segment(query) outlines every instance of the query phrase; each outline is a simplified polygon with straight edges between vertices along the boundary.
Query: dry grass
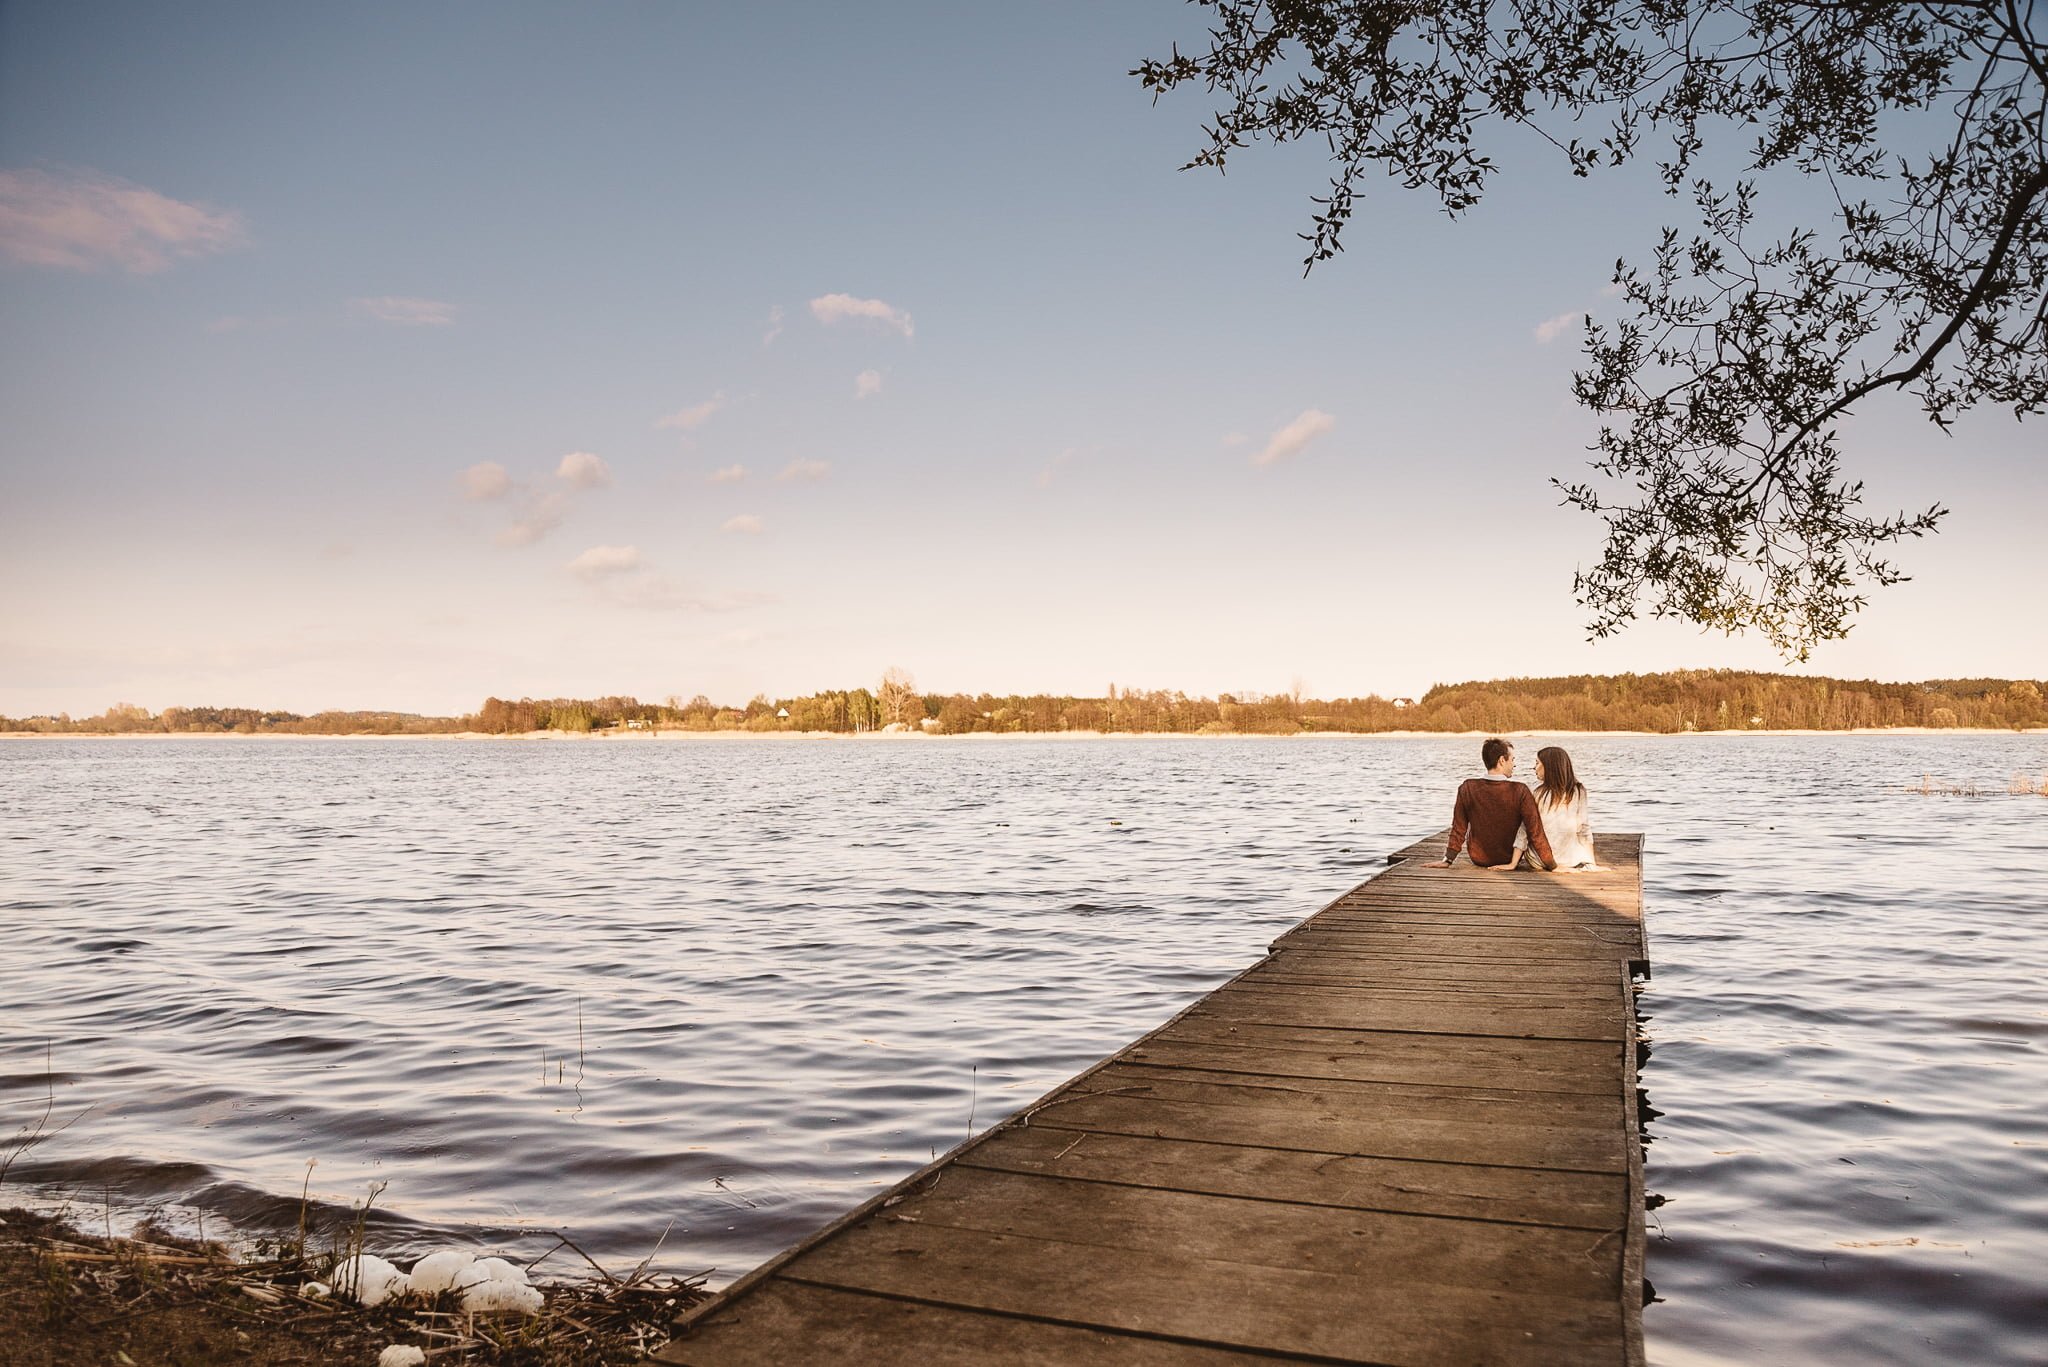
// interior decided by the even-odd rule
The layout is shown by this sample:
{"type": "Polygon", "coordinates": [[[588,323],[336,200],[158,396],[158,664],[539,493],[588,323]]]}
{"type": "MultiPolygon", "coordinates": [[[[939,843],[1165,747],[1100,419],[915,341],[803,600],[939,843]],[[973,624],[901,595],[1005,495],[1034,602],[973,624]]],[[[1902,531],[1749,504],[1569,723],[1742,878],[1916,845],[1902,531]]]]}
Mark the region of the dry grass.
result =
{"type": "MultiPolygon", "coordinates": [[[[1924,773],[1919,783],[1905,785],[1900,791],[1906,795],[1956,797],[1982,797],[1995,795],[1996,790],[1983,787],[1975,782],[1953,783],[1924,773]]],[[[2006,791],[2007,795],[2035,795],[2048,796],[2048,774],[2043,774],[2037,779],[2025,771],[2015,771],[2010,777],[2006,791]]]]}
{"type": "Polygon", "coordinates": [[[706,1296],[701,1279],[650,1275],[647,1262],[621,1277],[593,1262],[565,1236],[530,1269],[562,1254],[580,1261],[586,1271],[544,1282],[545,1308],[535,1317],[464,1314],[453,1294],[366,1309],[336,1299],[308,1297],[305,1283],[323,1279],[359,1236],[362,1215],[332,1250],[310,1253],[301,1239],[269,1256],[239,1258],[219,1244],[183,1239],[145,1225],[131,1238],[102,1237],[50,1216],[10,1209],[0,1213],[0,1367],[146,1362],[370,1363],[388,1343],[415,1343],[435,1364],[504,1364],[508,1367],[602,1367],[640,1361],[670,1339],[674,1320],[706,1296]]]}
{"type": "Polygon", "coordinates": [[[1924,773],[1918,785],[1907,784],[1901,791],[1906,794],[1923,796],[1976,797],[1984,795],[1982,790],[1975,782],[1958,784],[1936,779],[1924,773]]]}

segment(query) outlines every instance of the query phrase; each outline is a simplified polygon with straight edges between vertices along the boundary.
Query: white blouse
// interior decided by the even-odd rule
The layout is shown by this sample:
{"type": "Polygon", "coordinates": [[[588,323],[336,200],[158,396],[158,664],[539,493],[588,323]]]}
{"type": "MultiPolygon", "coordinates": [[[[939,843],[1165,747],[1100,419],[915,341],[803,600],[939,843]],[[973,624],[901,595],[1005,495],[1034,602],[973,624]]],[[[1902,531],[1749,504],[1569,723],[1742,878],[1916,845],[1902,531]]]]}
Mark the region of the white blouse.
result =
{"type": "MultiPolygon", "coordinates": [[[[1590,827],[1587,796],[1583,790],[1574,798],[1554,806],[1538,794],[1535,802],[1543,823],[1544,834],[1559,868],[1598,867],[1594,853],[1593,833],[1590,827]]],[[[1516,835],[1515,848],[1517,859],[1529,843],[1526,829],[1516,835]]]]}

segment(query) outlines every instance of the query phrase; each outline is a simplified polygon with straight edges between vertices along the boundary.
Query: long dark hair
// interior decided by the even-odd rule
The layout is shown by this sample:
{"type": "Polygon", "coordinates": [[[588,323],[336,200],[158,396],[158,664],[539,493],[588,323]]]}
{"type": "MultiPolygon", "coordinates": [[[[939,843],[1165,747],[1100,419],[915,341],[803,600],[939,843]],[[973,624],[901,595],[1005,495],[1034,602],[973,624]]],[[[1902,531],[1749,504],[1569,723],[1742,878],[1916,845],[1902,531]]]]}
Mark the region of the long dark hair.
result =
{"type": "Polygon", "coordinates": [[[1543,769],[1543,777],[1537,789],[1538,796],[1547,806],[1558,806],[1585,795],[1585,786],[1577,780],[1570,756],[1562,747],[1550,746],[1539,750],[1537,757],[1543,769]]]}

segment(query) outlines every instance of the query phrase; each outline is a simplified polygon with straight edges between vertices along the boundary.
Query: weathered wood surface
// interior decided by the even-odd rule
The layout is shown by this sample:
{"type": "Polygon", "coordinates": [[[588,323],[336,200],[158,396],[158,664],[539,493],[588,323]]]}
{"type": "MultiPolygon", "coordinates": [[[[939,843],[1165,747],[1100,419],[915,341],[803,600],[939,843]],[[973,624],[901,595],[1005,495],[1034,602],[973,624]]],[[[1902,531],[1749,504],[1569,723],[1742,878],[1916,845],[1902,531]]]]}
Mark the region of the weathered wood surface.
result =
{"type": "Polygon", "coordinates": [[[1601,872],[1551,876],[1421,868],[1442,849],[1439,836],[1394,855],[1391,866],[1277,939],[1267,957],[1156,1030],[745,1277],[696,1311],[660,1359],[700,1367],[800,1364],[1234,1364],[1280,1361],[1393,1364],[1641,1363],[1643,1212],[1632,973],[1647,972],[1638,835],[1600,838],[1601,872]]]}

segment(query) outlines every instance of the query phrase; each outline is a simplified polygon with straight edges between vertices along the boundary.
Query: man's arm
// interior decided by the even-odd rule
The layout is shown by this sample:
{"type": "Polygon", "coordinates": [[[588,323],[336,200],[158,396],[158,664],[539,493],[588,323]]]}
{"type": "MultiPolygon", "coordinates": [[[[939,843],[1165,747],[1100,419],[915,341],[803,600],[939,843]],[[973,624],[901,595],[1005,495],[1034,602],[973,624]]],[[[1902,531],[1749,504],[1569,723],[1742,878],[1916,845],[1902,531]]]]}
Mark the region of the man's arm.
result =
{"type": "Polygon", "coordinates": [[[1546,870],[1555,870],[1556,862],[1544,829],[1542,819],[1532,791],[1525,786],[1521,786],[1520,800],[1521,820],[1527,834],[1529,846],[1541,860],[1546,870]]]}
{"type": "Polygon", "coordinates": [[[1448,868],[1454,863],[1464,844],[1469,825],[1469,782],[1460,786],[1454,804],[1454,813],[1447,851],[1443,859],[1424,864],[1424,868],[1448,868]]]}
{"type": "Polygon", "coordinates": [[[1454,818],[1448,838],[1444,862],[1446,867],[1453,862],[1464,848],[1470,824],[1470,799],[1468,782],[1460,785],[1454,805],[1454,818]]]}

